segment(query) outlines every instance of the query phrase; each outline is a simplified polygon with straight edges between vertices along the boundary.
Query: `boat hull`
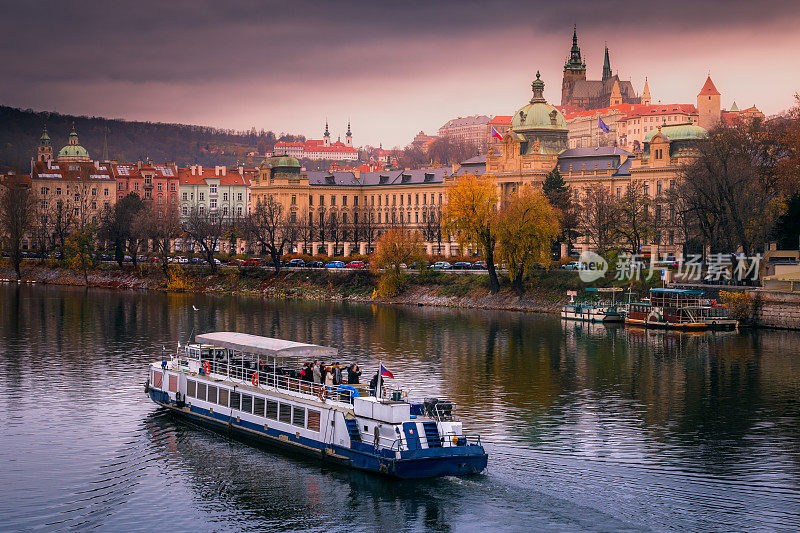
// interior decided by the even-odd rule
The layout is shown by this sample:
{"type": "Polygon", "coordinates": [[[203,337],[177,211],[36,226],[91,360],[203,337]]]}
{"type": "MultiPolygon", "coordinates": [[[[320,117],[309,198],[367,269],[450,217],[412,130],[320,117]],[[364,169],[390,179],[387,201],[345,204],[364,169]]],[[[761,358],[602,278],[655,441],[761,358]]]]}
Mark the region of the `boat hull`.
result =
{"type": "Polygon", "coordinates": [[[735,329],[737,325],[737,321],[733,320],[721,320],[709,322],[668,322],[644,319],[636,319],[628,317],[624,320],[627,325],[649,328],[664,329],[690,330],[695,331],[713,329],[718,330],[735,329]]]}
{"type": "Polygon", "coordinates": [[[620,313],[616,312],[611,313],[596,309],[591,309],[580,311],[562,309],[561,314],[562,319],[601,323],[620,323],[624,321],[624,315],[620,313]]]}
{"type": "Polygon", "coordinates": [[[348,467],[402,479],[417,479],[451,475],[456,476],[480,473],[487,467],[488,456],[480,444],[442,448],[433,448],[395,452],[383,449],[379,450],[358,441],[351,447],[329,444],[249,422],[194,406],[178,405],[165,391],[149,388],[148,394],[153,402],[185,420],[261,444],[348,467]]]}

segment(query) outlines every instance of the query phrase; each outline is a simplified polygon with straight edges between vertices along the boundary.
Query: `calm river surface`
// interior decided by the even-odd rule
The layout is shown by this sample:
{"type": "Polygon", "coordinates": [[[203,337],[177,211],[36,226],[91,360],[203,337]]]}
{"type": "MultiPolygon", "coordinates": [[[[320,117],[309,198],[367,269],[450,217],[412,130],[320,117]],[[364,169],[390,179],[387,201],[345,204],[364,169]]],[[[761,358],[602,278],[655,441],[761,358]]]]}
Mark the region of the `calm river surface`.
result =
{"type": "Polygon", "coordinates": [[[0,528],[4,530],[308,530],[312,531],[489,530],[742,530],[800,530],[800,333],[775,331],[713,334],[662,333],[562,323],[558,318],[544,315],[308,302],[276,302],[234,297],[122,292],[38,286],[0,286],[0,528]],[[194,331],[233,330],[335,346],[342,350],[341,360],[356,360],[371,376],[379,359],[417,396],[447,396],[456,402],[467,432],[482,434],[490,458],[487,473],[467,478],[401,483],[260,449],[175,420],[144,397],[145,365],[194,331]]]}

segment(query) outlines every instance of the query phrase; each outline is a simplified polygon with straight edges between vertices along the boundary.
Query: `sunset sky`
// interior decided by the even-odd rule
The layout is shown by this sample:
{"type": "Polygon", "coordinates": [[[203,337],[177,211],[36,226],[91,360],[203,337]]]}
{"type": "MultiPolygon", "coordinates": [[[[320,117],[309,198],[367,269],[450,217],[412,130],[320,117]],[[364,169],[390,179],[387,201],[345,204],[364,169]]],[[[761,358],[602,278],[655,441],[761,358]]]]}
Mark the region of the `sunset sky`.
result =
{"type": "Polygon", "coordinates": [[[790,107],[800,86],[800,3],[796,0],[759,2],[678,0],[652,8],[647,4],[618,1],[508,2],[471,1],[407,2],[303,2],[144,0],[133,2],[1,2],[3,6],[0,21],[0,105],[127,119],[201,124],[234,129],[262,128],[320,138],[327,116],[333,136],[343,135],[350,117],[356,145],[404,146],[421,130],[433,134],[450,118],[474,114],[512,114],[530,98],[530,83],[538,68],[546,84],[545,95],[551,103],[559,104],[562,69],[570,49],[573,24],[577,24],[579,41],[590,79],[601,78],[604,41],[609,45],[613,70],[640,92],[647,75],[654,103],[693,103],[709,71],[727,109],[735,99],[740,109],[755,104],[768,115],[790,107]]]}

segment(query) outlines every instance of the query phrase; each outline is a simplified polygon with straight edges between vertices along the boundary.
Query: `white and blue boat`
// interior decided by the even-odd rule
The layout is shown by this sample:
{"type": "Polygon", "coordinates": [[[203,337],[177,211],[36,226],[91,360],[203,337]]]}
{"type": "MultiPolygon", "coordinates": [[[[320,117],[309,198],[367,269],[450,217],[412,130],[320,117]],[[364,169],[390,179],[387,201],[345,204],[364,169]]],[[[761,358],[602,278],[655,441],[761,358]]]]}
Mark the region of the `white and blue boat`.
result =
{"type": "Polygon", "coordinates": [[[405,479],[480,473],[486,468],[488,457],[478,436],[464,435],[462,423],[454,417],[453,402],[434,398],[417,401],[408,400],[407,391],[386,389],[381,381],[373,392],[360,385],[328,386],[298,379],[296,363],[300,360],[331,359],[339,353],[333,348],[233,332],[215,332],[195,336],[195,342],[180,348],[174,357],[151,363],[145,390],[155,403],[188,420],[244,437],[349,467],[405,479]]]}
{"type": "Polygon", "coordinates": [[[611,288],[586,288],[587,300],[579,302],[573,301],[577,291],[569,291],[570,302],[561,308],[561,317],[568,320],[574,320],[590,322],[600,322],[604,323],[625,322],[625,308],[615,301],[615,293],[622,292],[621,288],[615,287],[611,288]],[[610,294],[610,298],[604,296],[610,294]]]}

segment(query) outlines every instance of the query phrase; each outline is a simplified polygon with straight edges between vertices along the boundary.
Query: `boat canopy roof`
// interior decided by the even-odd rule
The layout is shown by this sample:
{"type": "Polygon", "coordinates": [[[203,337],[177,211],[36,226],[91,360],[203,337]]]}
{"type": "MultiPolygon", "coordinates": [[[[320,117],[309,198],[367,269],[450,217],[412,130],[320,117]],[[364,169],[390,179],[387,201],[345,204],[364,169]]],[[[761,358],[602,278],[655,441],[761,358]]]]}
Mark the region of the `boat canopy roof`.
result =
{"type": "Polygon", "coordinates": [[[695,289],[685,289],[663,288],[651,288],[650,293],[664,294],[687,295],[702,295],[705,293],[703,291],[695,289]]]}
{"type": "Polygon", "coordinates": [[[624,290],[620,287],[600,287],[596,288],[594,287],[590,287],[585,289],[586,292],[612,292],[610,293],[620,292],[624,290]]]}
{"type": "Polygon", "coordinates": [[[275,357],[287,357],[291,356],[304,357],[325,357],[336,356],[339,351],[335,348],[322,346],[235,332],[213,332],[195,336],[196,342],[209,344],[242,352],[275,357]]]}

